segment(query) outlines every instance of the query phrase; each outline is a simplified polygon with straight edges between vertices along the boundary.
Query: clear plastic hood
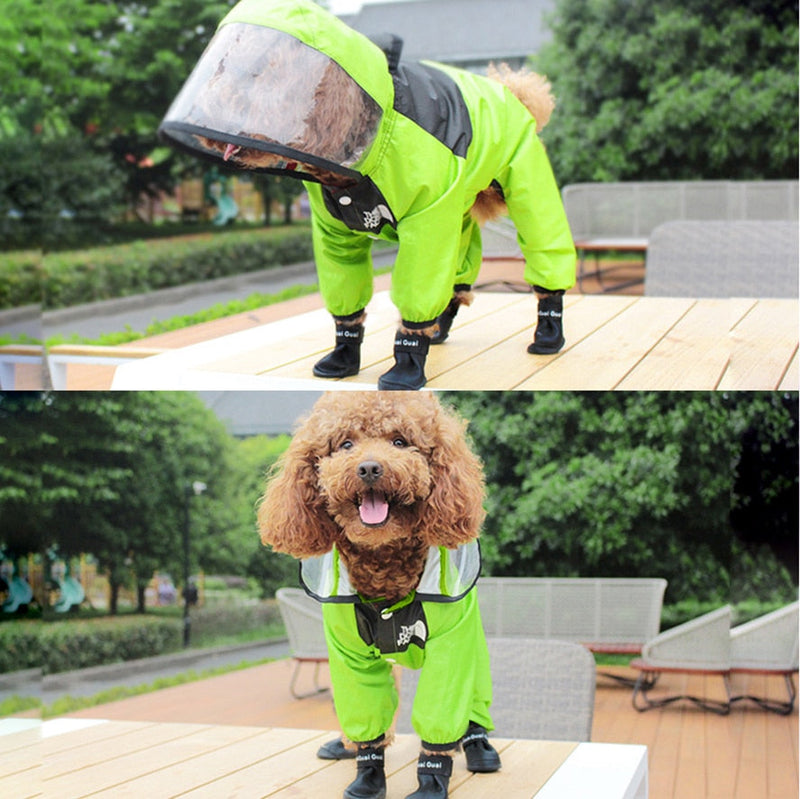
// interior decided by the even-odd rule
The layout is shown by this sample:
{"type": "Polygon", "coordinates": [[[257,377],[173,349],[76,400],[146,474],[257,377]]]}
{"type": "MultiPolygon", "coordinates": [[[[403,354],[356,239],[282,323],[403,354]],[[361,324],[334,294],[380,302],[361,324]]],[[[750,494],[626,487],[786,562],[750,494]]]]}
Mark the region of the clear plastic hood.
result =
{"type": "Polygon", "coordinates": [[[315,168],[346,174],[359,174],[351,168],[364,156],[375,139],[381,119],[381,107],[331,58],[287,33],[257,24],[232,22],[219,28],[167,113],[159,129],[164,137],[199,155],[226,161],[229,165],[270,172],[299,173],[296,177],[314,177],[315,168]]]}

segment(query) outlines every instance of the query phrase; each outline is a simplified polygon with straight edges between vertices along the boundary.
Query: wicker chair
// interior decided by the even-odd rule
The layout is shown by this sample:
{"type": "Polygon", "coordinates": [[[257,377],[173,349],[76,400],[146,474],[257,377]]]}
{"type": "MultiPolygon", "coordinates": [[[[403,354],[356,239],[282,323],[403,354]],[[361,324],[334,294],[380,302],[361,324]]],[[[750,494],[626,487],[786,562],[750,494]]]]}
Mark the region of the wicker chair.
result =
{"type": "Polygon", "coordinates": [[[646,261],[645,294],[655,296],[793,298],[798,296],[798,222],[759,220],[737,220],[733,221],[673,221],[658,226],[651,235],[646,261]]]}
{"type": "Polygon", "coordinates": [[[640,711],[667,705],[680,700],[688,700],[701,707],[725,715],[729,713],[731,699],[728,680],[730,668],[730,635],[731,607],[728,605],[663,632],[647,643],[642,650],[642,657],[631,662],[630,666],[640,672],[634,686],[632,700],[635,708],[640,711]],[[686,694],[674,694],[652,700],[647,694],[655,685],[660,675],[665,673],[701,674],[721,677],[725,685],[726,699],[722,701],[708,699],[686,694]]]}
{"type": "Polygon", "coordinates": [[[318,679],[320,662],[328,662],[328,652],[324,634],[321,605],[301,589],[285,587],[279,589],[275,594],[288,637],[291,657],[296,660],[290,683],[290,691],[295,698],[302,699],[329,690],[327,687],[320,687],[318,679]],[[298,693],[295,687],[301,666],[308,661],[314,663],[314,690],[306,693],[298,693]]]}
{"type": "Polygon", "coordinates": [[[792,713],[796,696],[794,675],[798,670],[798,624],[800,620],[798,611],[799,603],[795,602],[780,609],[733,628],[730,633],[731,661],[731,675],[745,675],[756,674],[783,677],[787,692],[786,701],[747,694],[733,696],[732,701],[749,700],[768,710],[785,715],[792,713]]]}
{"type": "MultiPolygon", "coordinates": [[[[554,640],[515,637],[515,638],[488,638],[494,696],[491,711],[495,727],[494,735],[500,737],[579,741],[590,741],[595,689],[595,663],[591,653],[579,644],[554,640]]],[[[412,732],[411,715],[419,672],[403,669],[397,727],[398,732],[412,732]]]]}

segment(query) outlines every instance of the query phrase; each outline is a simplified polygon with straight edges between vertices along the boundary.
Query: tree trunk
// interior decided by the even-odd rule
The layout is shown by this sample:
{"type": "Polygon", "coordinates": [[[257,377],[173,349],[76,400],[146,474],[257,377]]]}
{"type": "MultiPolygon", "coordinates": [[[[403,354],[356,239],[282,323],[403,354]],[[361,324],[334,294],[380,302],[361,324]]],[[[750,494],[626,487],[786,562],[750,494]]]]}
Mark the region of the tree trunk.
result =
{"type": "Polygon", "coordinates": [[[264,187],[261,192],[263,207],[264,205],[264,227],[271,227],[271,207],[272,199],[269,187],[264,187]]]}
{"type": "Polygon", "coordinates": [[[110,580],[109,581],[109,614],[113,616],[117,615],[120,583],[110,580]]]}
{"type": "Polygon", "coordinates": [[[137,583],[137,613],[145,614],[146,610],[146,585],[142,585],[141,583],[137,583]]]}

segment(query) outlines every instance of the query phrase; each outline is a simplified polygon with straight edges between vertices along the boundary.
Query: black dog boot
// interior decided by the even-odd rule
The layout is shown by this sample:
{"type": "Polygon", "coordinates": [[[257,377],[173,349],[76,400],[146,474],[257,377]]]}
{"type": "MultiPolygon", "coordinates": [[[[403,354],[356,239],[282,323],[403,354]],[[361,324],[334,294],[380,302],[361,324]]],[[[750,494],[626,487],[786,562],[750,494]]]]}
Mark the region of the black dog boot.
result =
{"type": "Polygon", "coordinates": [[[453,297],[450,301],[448,305],[445,309],[437,318],[436,322],[438,330],[432,336],[430,340],[431,344],[435,345],[443,343],[448,337],[450,329],[457,314],[461,303],[457,297],[453,297]]]}
{"type": "Polygon", "coordinates": [[[452,766],[453,760],[451,756],[445,754],[429,755],[421,752],[418,764],[418,790],[406,797],[406,799],[447,799],[449,780],[452,773],[452,766]]]}
{"type": "Polygon", "coordinates": [[[327,742],[320,747],[317,752],[317,757],[326,760],[332,760],[351,759],[356,757],[356,750],[346,748],[341,737],[327,742]]]}
{"type": "Polygon", "coordinates": [[[357,777],[344,791],[344,799],[386,799],[386,781],[384,767],[384,748],[366,747],[358,750],[356,754],[357,777]]]}
{"type": "Polygon", "coordinates": [[[467,732],[462,739],[461,744],[466,757],[467,769],[474,773],[489,773],[498,771],[501,767],[500,755],[489,742],[487,730],[476,723],[470,722],[467,732]]]}
{"type": "Polygon", "coordinates": [[[538,321],[533,342],[528,346],[527,351],[533,354],[555,354],[563,347],[565,340],[563,334],[563,291],[556,292],[539,295],[538,304],[538,321]]]}
{"type": "Polygon", "coordinates": [[[420,390],[426,383],[424,368],[430,342],[430,338],[423,333],[410,333],[399,330],[395,339],[394,350],[395,364],[390,370],[379,377],[378,384],[378,390],[420,390]]]}
{"type": "Polygon", "coordinates": [[[315,376],[325,378],[340,378],[357,374],[360,369],[360,350],[364,334],[364,323],[348,324],[336,320],[336,344],[334,350],[318,361],[312,369],[315,376]]]}
{"type": "Polygon", "coordinates": [[[448,305],[436,320],[437,330],[431,337],[431,344],[441,344],[447,339],[454,320],[461,305],[471,305],[473,297],[470,284],[457,284],[454,288],[454,294],[448,305]]]}

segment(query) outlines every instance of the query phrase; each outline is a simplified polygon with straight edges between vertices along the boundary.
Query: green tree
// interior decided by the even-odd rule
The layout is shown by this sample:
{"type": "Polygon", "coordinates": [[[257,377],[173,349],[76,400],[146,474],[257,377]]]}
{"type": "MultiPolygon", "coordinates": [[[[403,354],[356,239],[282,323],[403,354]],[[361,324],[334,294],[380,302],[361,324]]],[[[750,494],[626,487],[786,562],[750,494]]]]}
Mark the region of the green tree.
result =
{"type": "Polygon", "coordinates": [[[200,501],[191,505],[192,567],[201,567],[217,536],[235,524],[236,509],[229,505],[235,474],[231,468],[233,442],[224,427],[195,395],[166,392],[123,392],[112,394],[67,392],[38,394],[1,394],[0,399],[0,539],[13,553],[43,552],[55,545],[65,558],[85,552],[93,554],[110,578],[113,610],[119,588],[132,574],[139,594],[139,609],[144,611],[144,589],[156,568],[183,575],[183,535],[188,501],[187,488],[195,481],[205,482],[208,488],[200,501]]]}
{"type": "MultiPolygon", "coordinates": [[[[686,596],[723,601],[729,600],[734,533],[731,510],[759,488],[736,479],[745,436],[755,431],[763,445],[773,452],[783,451],[796,436],[796,394],[787,399],[772,395],[650,392],[588,393],[492,393],[446,394],[471,422],[470,431],[484,461],[488,485],[487,514],[482,546],[488,571],[503,575],[665,576],[669,581],[671,598],[686,596]]],[[[782,468],[780,480],[789,482],[783,497],[797,493],[796,450],[794,446],[795,470],[782,468]]]]}
{"type": "Polygon", "coordinates": [[[556,172],[561,182],[660,179],[796,179],[798,164],[798,43],[797,4],[793,1],[740,0],[733,3],[722,0],[678,2],[674,0],[558,0],[551,22],[553,39],[536,58],[536,68],[550,77],[559,105],[543,135],[556,172]]]}

